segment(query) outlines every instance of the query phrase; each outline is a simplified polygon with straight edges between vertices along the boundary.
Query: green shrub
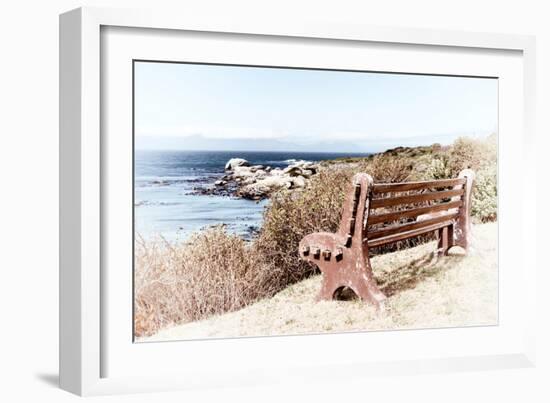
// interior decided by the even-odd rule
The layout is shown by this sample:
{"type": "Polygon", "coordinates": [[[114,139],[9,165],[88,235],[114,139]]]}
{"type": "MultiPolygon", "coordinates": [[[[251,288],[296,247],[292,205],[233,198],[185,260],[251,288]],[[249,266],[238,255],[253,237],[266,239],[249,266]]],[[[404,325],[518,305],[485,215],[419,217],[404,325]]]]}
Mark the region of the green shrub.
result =
{"type": "Polygon", "coordinates": [[[423,176],[423,179],[430,180],[434,180],[447,179],[452,177],[451,168],[449,163],[449,159],[447,155],[441,156],[432,158],[423,176]]]}
{"type": "Polygon", "coordinates": [[[462,169],[469,168],[473,169],[476,175],[472,197],[472,208],[471,213],[475,222],[484,222],[495,221],[497,218],[497,203],[498,199],[497,186],[497,159],[498,151],[496,135],[491,135],[486,140],[481,140],[466,138],[458,138],[449,150],[449,164],[451,172],[451,177],[455,177],[462,169]]]}
{"type": "Polygon", "coordinates": [[[472,215],[477,222],[486,222],[495,221],[497,218],[497,203],[498,199],[497,194],[497,168],[495,164],[486,168],[476,172],[476,178],[474,183],[474,187],[472,199],[472,215]]]}

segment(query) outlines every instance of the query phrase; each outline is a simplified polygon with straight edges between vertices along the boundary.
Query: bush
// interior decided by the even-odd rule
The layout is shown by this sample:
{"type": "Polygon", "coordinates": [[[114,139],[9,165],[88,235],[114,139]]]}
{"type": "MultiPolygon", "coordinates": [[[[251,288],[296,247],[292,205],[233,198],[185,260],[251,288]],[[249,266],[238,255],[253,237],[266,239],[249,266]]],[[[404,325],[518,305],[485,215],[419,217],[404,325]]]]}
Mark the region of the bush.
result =
{"type": "Polygon", "coordinates": [[[451,177],[455,177],[462,170],[468,168],[472,169],[477,172],[491,165],[496,165],[497,159],[497,147],[496,136],[493,135],[484,140],[480,140],[464,137],[457,139],[453,144],[448,153],[450,173],[451,177]]]}
{"type": "Polygon", "coordinates": [[[379,154],[374,156],[365,163],[360,166],[360,170],[367,173],[372,176],[375,182],[382,182],[386,183],[401,182],[409,180],[414,167],[414,158],[409,157],[395,156],[388,154],[379,154]]]}
{"type": "Polygon", "coordinates": [[[217,314],[239,309],[260,298],[271,296],[276,291],[270,279],[272,268],[264,265],[256,252],[237,236],[226,234],[219,226],[196,234],[189,240],[188,244],[172,245],[160,242],[137,243],[135,261],[135,336],[149,335],[168,325],[202,319],[217,314]]]}
{"type": "Polygon", "coordinates": [[[471,213],[475,222],[483,222],[495,221],[497,218],[497,203],[498,199],[497,188],[497,159],[498,151],[496,135],[492,135],[484,140],[479,140],[467,138],[458,138],[449,150],[449,162],[451,177],[455,177],[462,169],[469,168],[473,169],[476,174],[472,197],[472,208],[471,213]]]}
{"type": "MultiPolygon", "coordinates": [[[[432,156],[425,169],[417,171],[419,179],[427,180],[453,178],[457,176],[461,170],[468,168],[473,169],[476,175],[472,197],[472,207],[471,214],[475,222],[488,222],[497,220],[497,202],[498,198],[497,187],[497,135],[492,135],[484,140],[473,139],[464,137],[458,139],[443,153],[438,153],[432,156]]],[[[423,164],[415,164],[416,168],[423,164]]]]}
{"type": "Polygon", "coordinates": [[[497,218],[497,203],[498,199],[497,194],[497,168],[495,164],[486,168],[476,172],[476,178],[474,183],[474,187],[472,199],[472,215],[475,221],[482,222],[486,222],[495,221],[497,218]]]}
{"type": "Polygon", "coordinates": [[[429,180],[433,179],[438,180],[443,179],[447,179],[452,177],[452,171],[449,163],[449,159],[447,155],[443,155],[432,159],[429,164],[426,171],[426,180],[429,180]]]}

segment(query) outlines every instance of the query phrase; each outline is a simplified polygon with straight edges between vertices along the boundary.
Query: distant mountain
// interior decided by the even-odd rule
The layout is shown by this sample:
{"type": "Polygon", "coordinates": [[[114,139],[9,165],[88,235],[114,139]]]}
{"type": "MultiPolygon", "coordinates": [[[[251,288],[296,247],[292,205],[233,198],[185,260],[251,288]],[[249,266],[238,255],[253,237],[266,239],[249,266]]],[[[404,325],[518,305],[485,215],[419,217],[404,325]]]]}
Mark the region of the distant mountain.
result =
{"type": "Polygon", "coordinates": [[[135,149],[150,150],[198,150],[221,151],[276,151],[313,152],[351,152],[362,153],[379,152],[400,146],[414,147],[419,146],[428,146],[435,143],[450,144],[461,135],[458,133],[436,135],[414,136],[403,138],[388,138],[380,137],[361,140],[341,139],[335,136],[327,140],[323,140],[310,136],[286,138],[282,139],[262,138],[217,138],[207,137],[199,134],[188,136],[140,136],[135,139],[135,149]]]}
{"type": "Polygon", "coordinates": [[[166,136],[144,136],[136,137],[135,142],[136,149],[147,149],[170,150],[174,149],[183,150],[239,151],[294,151],[305,152],[309,151],[314,152],[369,152],[373,150],[368,143],[362,145],[356,142],[344,141],[318,141],[298,138],[294,141],[274,139],[256,138],[233,138],[229,139],[219,138],[210,138],[199,135],[193,135],[184,137],[166,136]]]}

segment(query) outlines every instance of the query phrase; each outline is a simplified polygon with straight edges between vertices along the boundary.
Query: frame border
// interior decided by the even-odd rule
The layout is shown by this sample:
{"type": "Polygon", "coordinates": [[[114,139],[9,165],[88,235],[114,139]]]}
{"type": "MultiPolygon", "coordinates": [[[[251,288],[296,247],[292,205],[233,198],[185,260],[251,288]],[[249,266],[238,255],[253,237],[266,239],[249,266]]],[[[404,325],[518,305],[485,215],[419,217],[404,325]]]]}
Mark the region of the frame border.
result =
{"type": "MultiPolygon", "coordinates": [[[[129,378],[101,378],[101,346],[100,317],[105,313],[102,304],[100,281],[101,254],[100,217],[102,154],[100,140],[100,26],[113,26],[259,35],[408,44],[522,51],[524,68],[524,133],[525,151],[523,165],[529,172],[534,172],[535,156],[535,101],[536,91],[535,36],[387,27],[324,23],[307,21],[281,23],[268,20],[218,20],[191,15],[145,10],[84,7],[60,14],[59,61],[60,186],[59,195],[60,200],[59,335],[60,388],[79,395],[91,395],[193,388],[201,386],[177,377],[166,377],[161,380],[129,378]]],[[[523,268],[528,276],[527,303],[531,308],[526,314],[525,343],[524,354],[428,360],[379,364],[355,364],[340,368],[338,377],[330,376],[331,380],[370,375],[424,373],[535,366],[536,252],[526,260],[523,268]]],[[[295,372],[291,369],[280,379],[251,378],[240,385],[283,380],[291,383],[295,372]]],[[[536,175],[528,175],[520,186],[532,195],[536,182],[536,175]]],[[[536,204],[522,211],[527,221],[536,222],[536,204]]]]}

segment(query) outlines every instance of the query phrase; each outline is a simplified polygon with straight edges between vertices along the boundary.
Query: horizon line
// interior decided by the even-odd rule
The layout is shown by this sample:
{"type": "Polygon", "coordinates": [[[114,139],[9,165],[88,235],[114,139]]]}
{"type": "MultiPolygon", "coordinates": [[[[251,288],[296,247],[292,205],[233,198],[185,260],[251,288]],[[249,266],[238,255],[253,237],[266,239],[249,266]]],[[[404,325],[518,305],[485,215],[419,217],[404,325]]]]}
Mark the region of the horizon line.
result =
{"type": "MultiPolygon", "coordinates": [[[[185,149],[149,148],[135,148],[134,151],[186,151],[209,152],[254,152],[277,153],[301,153],[305,154],[312,153],[343,154],[347,154],[351,153],[356,154],[371,154],[375,152],[370,151],[361,152],[353,151],[310,151],[288,150],[248,150],[244,149],[238,150],[204,149],[185,149]]],[[[424,146],[413,146],[416,147],[426,147],[424,146]]]]}

